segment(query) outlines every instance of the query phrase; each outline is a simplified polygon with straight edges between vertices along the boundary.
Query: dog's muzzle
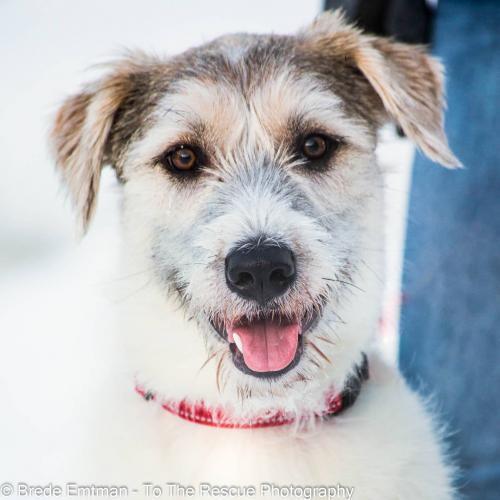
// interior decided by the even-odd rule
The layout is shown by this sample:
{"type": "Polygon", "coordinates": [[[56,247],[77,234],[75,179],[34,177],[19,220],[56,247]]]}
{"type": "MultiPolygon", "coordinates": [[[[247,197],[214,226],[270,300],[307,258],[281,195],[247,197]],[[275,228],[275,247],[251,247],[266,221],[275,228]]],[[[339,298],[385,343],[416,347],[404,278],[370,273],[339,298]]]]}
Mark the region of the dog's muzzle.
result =
{"type": "Polygon", "coordinates": [[[272,245],[249,242],[230,252],[225,261],[225,274],[228,288],[242,298],[256,304],[259,312],[250,317],[228,318],[222,326],[216,329],[223,338],[228,341],[235,366],[245,373],[259,377],[276,377],[292,369],[299,362],[303,349],[302,334],[313,325],[316,317],[286,317],[273,307],[273,300],[285,294],[295,283],[297,275],[294,254],[286,245],[272,245]]]}

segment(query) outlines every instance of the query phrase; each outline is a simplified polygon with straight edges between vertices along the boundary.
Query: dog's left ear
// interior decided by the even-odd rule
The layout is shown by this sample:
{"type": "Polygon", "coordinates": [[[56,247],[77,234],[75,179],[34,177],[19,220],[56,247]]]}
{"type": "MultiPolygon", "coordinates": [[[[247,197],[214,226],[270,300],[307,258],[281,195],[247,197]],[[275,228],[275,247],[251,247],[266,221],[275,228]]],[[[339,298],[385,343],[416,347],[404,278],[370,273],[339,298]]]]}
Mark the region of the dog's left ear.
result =
{"type": "Polygon", "coordinates": [[[460,162],[450,150],[444,130],[443,112],[445,108],[444,87],[444,71],[440,62],[427,54],[422,47],[399,43],[383,38],[366,35],[356,28],[346,22],[340,11],[324,13],[303,33],[308,41],[324,52],[326,57],[334,57],[348,64],[355,65],[372,86],[380,99],[387,115],[402,128],[405,133],[428,157],[444,166],[452,168],[461,166],[460,162]]]}

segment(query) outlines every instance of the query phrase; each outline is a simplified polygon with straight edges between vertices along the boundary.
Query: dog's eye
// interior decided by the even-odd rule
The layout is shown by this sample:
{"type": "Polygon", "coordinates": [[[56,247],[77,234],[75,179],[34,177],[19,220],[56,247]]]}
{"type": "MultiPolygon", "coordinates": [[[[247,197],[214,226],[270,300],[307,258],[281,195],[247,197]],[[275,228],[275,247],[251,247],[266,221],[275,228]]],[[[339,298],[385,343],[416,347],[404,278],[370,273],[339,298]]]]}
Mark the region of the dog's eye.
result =
{"type": "Polygon", "coordinates": [[[200,155],[195,147],[181,144],[171,149],[158,158],[156,160],[172,173],[180,175],[187,175],[199,170],[198,168],[200,163],[200,155]]]}
{"type": "Polygon", "coordinates": [[[338,147],[339,142],[335,140],[330,139],[322,135],[316,134],[311,134],[305,138],[302,144],[302,153],[307,159],[312,160],[318,160],[324,157],[325,155],[338,147]]]}
{"type": "Polygon", "coordinates": [[[342,143],[341,139],[330,137],[318,133],[314,134],[311,134],[305,137],[300,146],[300,152],[302,157],[312,162],[319,162],[321,160],[327,160],[339,147],[342,143]]]}
{"type": "Polygon", "coordinates": [[[194,150],[188,146],[182,145],[167,154],[166,159],[168,162],[170,167],[175,171],[187,172],[192,170],[198,166],[198,159],[197,155],[194,150]]]}
{"type": "Polygon", "coordinates": [[[322,158],[326,154],[328,147],[327,142],[325,138],[319,135],[309,135],[304,141],[302,147],[302,152],[305,157],[309,159],[314,160],[322,158]]]}

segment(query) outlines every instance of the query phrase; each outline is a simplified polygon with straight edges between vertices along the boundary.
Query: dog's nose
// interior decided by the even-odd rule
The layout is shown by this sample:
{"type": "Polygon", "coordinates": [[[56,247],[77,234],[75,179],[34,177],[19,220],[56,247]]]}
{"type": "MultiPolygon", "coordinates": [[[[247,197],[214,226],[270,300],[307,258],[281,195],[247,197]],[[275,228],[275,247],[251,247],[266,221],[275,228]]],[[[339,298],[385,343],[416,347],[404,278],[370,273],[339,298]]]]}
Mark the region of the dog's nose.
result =
{"type": "Polygon", "coordinates": [[[296,271],[294,255],[290,249],[284,246],[257,245],[249,249],[242,248],[231,252],[226,258],[225,264],[227,285],[230,289],[242,297],[255,300],[263,305],[272,299],[282,295],[293,283],[296,277],[296,271]]]}

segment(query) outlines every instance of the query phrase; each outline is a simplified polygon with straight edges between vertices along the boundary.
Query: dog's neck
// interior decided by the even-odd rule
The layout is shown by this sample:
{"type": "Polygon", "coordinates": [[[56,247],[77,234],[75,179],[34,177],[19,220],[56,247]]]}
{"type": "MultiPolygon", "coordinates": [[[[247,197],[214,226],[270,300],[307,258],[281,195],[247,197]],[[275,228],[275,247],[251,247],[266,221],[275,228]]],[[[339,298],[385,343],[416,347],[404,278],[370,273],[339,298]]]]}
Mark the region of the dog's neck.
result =
{"type": "Polygon", "coordinates": [[[339,414],[353,405],[357,399],[361,390],[363,382],[369,378],[368,358],[363,354],[362,362],[356,366],[354,371],[348,378],[344,388],[340,391],[332,388],[324,394],[324,401],[321,406],[309,408],[308,411],[299,415],[288,412],[282,408],[264,410],[259,413],[242,416],[238,416],[231,407],[213,406],[206,404],[204,400],[192,401],[188,398],[177,400],[166,397],[138,385],[135,388],[137,393],[147,401],[154,401],[160,404],[163,409],[181,418],[194,423],[216,427],[244,429],[272,427],[295,424],[302,425],[306,424],[312,420],[325,419],[339,414]]]}

